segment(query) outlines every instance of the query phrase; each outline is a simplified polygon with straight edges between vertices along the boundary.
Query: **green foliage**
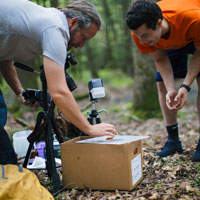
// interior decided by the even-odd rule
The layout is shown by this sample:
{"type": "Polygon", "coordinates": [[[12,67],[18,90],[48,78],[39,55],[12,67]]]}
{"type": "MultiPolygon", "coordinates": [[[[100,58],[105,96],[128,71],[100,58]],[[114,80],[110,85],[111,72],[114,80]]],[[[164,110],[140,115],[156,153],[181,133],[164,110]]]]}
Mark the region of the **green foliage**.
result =
{"type": "Polygon", "coordinates": [[[141,121],[141,118],[138,118],[137,116],[130,113],[124,113],[124,115],[120,117],[121,122],[122,121],[131,122],[133,120],[139,122],[141,121]]]}
{"type": "Polygon", "coordinates": [[[160,183],[158,183],[154,185],[156,186],[154,187],[161,187],[165,184],[160,183]]]}
{"type": "Polygon", "coordinates": [[[178,118],[182,119],[186,119],[187,117],[187,113],[181,110],[179,110],[177,116],[178,114],[178,118]]]}
{"type": "Polygon", "coordinates": [[[0,84],[0,87],[4,95],[5,96],[10,94],[11,90],[7,83],[6,83],[4,79],[3,79],[0,84]]]}
{"type": "Polygon", "coordinates": [[[71,189],[73,190],[78,190],[80,188],[77,186],[73,188],[71,189]]]}
{"type": "Polygon", "coordinates": [[[150,110],[143,108],[139,108],[141,109],[134,110],[133,108],[132,113],[133,114],[135,115],[139,118],[145,120],[151,118],[162,118],[162,115],[161,110],[150,110]]]}
{"type": "Polygon", "coordinates": [[[121,107],[119,105],[116,105],[112,106],[109,110],[115,113],[119,113],[121,111],[121,107]]]}
{"type": "Polygon", "coordinates": [[[133,79],[126,74],[121,70],[119,69],[115,70],[107,69],[103,69],[99,70],[99,76],[97,77],[92,77],[91,73],[86,69],[81,67],[82,66],[75,66],[72,70],[72,68],[67,71],[71,74],[70,75],[75,81],[78,80],[86,84],[88,84],[88,81],[94,78],[101,78],[103,82],[104,86],[112,87],[114,88],[124,86],[132,85],[133,83],[133,79]],[[80,71],[81,69],[81,73],[79,73],[80,71]]]}
{"type": "MultiPolygon", "coordinates": [[[[178,118],[183,119],[187,119],[188,112],[187,112],[183,110],[179,110],[178,113],[178,118]]],[[[195,117],[196,115],[195,111],[191,111],[190,115],[195,117]]]]}
{"type": "Polygon", "coordinates": [[[120,70],[118,70],[120,69],[116,70],[103,69],[99,71],[99,77],[102,77],[103,81],[103,82],[105,85],[109,85],[111,87],[116,87],[132,85],[133,83],[133,79],[128,76],[120,70]]]}
{"type": "Polygon", "coordinates": [[[179,187],[180,185],[180,183],[178,182],[176,182],[176,187],[179,187]]]}
{"type": "Polygon", "coordinates": [[[184,163],[183,160],[179,160],[178,163],[180,165],[184,163]]]}
{"type": "Polygon", "coordinates": [[[197,172],[200,176],[200,164],[196,164],[198,165],[195,165],[196,170],[197,168],[197,172]]]}
{"type": "Polygon", "coordinates": [[[71,67],[68,71],[68,72],[70,75],[74,80],[76,83],[76,80],[78,80],[86,84],[87,84],[90,79],[92,79],[92,75],[91,75],[90,71],[89,71],[83,67],[78,64],[77,66],[71,67]]]}
{"type": "Polygon", "coordinates": [[[65,199],[65,194],[63,193],[59,193],[55,198],[55,200],[65,199]]]}
{"type": "Polygon", "coordinates": [[[125,23],[124,14],[127,10],[123,10],[122,3],[117,1],[112,0],[108,1],[102,1],[90,0],[90,2],[94,4],[100,14],[101,18],[103,19],[102,28],[92,40],[85,45],[83,49],[73,50],[75,56],[78,61],[79,65],[82,68],[88,69],[92,74],[98,74],[99,70],[104,68],[111,69],[120,69],[127,73],[132,72],[133,64],[132,45],[129,43],[134,41],[132,41],[130,32],[125,23]],[[126,56],[130,54],[130,58],[126,56]]]}
{"type": "Polygon", "coordinates": [[[80,94],[74,95],[74,98],[77,100],[81,100],[89,97],[89,94],[87,93],[85,94],[80,94]]]}
{"type": "Polygon", "coordinates": [[[2,91],[6,104],[7,108],[11,113],[15,113],[16,112],[16,114],[20,114],[18,113],[17,112],[18,111],[20,107],[20,103],[16,98],[16,97],[9,86],[8,85],[3,78],[1,85],[0,83],[0,87],[2,91]]]}

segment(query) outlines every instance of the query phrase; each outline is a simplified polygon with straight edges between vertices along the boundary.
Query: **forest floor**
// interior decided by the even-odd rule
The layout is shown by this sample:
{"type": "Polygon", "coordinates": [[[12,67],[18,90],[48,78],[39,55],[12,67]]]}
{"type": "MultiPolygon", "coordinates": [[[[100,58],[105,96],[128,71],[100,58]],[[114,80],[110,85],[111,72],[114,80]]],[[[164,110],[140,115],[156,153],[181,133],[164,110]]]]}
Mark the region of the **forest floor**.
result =
{"type": "MultiPolygon", "coordinates": [[[[150,136],[149,138],[143,141],[143,180],[138,184],[136,188],[131,191],[97,191],[72,189],[60,192],[56,199],[90,200],[97,199],[102,200],[125,199],[130,200],[134,199],[143,200],[149,199],[172,200],[200,199],[200,162],[194,163],[190,161],[195,151],[195,148],[199,138],[199,122],[196,109],[195,96],[196,94],[193,92],[187,104],[180,112],[180,116],[178,120],[180,137],[184,150],[184,155],[175,154],[174,156],[160,159],[156,154],[162,147],[167,139],[167,135],[164,124],[162,119],[156,119],[140,120],[130,113],[127,104],[132,98],[132,87],[123,87],[121,88],[109,89],[106,93],[107,98],[100,99],[97,105],[97,109],[105,108],[108,112],[99,114],[102,121],[114,124],[119,132],[119,134],[126,135],[137,135],[150,136]]],[[[16,129],[20,129],[20,125],[9,115],[7,130],[10,131],[16,129]]],[[[22,118],[34,127],[34,121],[33,112],[23,114],[22,118]]],[[[37,174],[41,183],[45,185],[45,176],[41,172],[37,174]]],[[[89,101],[87,99],[78,102],[80,108],[84,108],[89,101]]],[[[80,88],[82,93],[84,89],[80,88]]]]}

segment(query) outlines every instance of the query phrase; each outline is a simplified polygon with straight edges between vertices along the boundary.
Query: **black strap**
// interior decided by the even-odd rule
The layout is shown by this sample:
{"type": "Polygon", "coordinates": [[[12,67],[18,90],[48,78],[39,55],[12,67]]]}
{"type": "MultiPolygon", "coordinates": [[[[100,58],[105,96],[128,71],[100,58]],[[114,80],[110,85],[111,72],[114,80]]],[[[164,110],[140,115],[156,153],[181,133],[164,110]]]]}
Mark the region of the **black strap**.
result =
{"type": "Polygon", "coordinates": [[[191,89],[188,85],[184,84],[181,84],[180,88],[183,87],[184,87],[189,93],[191,89]]]}

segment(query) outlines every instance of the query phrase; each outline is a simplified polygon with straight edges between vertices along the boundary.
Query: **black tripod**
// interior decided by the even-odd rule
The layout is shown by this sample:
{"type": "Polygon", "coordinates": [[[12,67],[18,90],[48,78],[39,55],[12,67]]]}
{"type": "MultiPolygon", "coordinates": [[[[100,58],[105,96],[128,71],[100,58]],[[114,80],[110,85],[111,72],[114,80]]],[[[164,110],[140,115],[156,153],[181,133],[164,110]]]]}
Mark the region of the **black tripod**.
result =
{"type": "Polygon", "coordinates": [[[105,96],[105,92],[103,87],[103,83],[101,79],[93,79],[88,82],[89,93],[89,98],[91,102],[91,109],[92,109],[90,113],[88,114],[87,119],[90,123],[91,124],[93,125],[101,123],[101,120],[99,116],[99,113],[104,111],[105,113],[105,109],[97,110],[96,110],[95,105],[98,101],[98,98],[101,98],[105,96]],[[96,92],[93,91],[97,90],[96,91],[96,92]]]}
{"type": "Polygon", "coordinates": [[[30,142],[29,146],[23,165],[23,167],[27,167],[28,161],[30,157],[31,151],[33,147],[35,141],[39,140],[42,134],[44,133],[45,140],[46,146],[46,168],[48,172],[48,176],[52,179],[53,185],[53,191],[55,192],[59,190],[61,186],[60,179],[56,169],[55,157],[54,153],[53,142],[53,137],[52,130],[56,135],[59,142],[60,143],[64,142],[64,141],[59,131],[56,126],[54,115],[54,111],[55,105],[53,101],[49,99],[48,93],[47,90],[47,85],[45,76],[43,66],[41,68],[42,72],[41,72],[40,76],[42,83],[42,87],[43,101],[41,105],[43,109],[37,116],[37,119],[35,127],[32,133],[28,136],[27,140],[30,142]]]}
{"type": "MultiPolygon", "coordinates": [[[[54,112],[55,104],[51,99],[47,90],[47,84],[45,75],[43,65],[39,68],[41,69],[40,77],[42,84],[42,91],[38,91],[29,89],[25,91],[23,95],[25,99],[33,102],[38,101],[43,109],[37,116],[36,124],[33,132],[29,135],[27,139],[30,142],[23,165],[26,168],[30,157],[31,151],[33,148],[34,142],[40,139],[41,135],[44,133],[45,140],[46,146],[46,168],[49,176],[52,180],[53,186],[53,192],[57,192],[60,189],[61,185],[60,179],[56,169],[55,156],[53,145],[53,133],[55,133],[57,138],[60,143],[64,142],[64,140],[56,125],[56,121],[54,116],[54,112]]],[[[66,61],[65,68],[66,81],[70,91],[72,91],[77,88],[77,87],[72,78],[68,75],[66,71],[69,67],[69,63],[73,65],[77,64],[72,54],[68,54],[66,61]]],[[[20,63],[15,62],[15,66],[28,71],[34,72],[34,70],[27,66],[20,63]]]]}
{"type": "Polygon", "coordinates": [[[93,125],[101,123],[101,120],[99,116],[99,113],[105,111],[104,109],[98,110],[96,110],[95,105],[95,103],[99,100],[95,99],[93,101],[92,99],[91,107],[92,109],[90,113],[88,114],[87,119],[89,122],[89,123],[93,125]]]}

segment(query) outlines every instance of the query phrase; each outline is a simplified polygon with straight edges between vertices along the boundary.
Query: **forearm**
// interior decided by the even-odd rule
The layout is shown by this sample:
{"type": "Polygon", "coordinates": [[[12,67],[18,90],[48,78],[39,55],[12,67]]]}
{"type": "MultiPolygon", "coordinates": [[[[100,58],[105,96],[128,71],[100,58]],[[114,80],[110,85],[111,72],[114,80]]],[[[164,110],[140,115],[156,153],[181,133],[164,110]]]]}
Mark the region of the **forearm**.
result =
{"type": "Polygon", "coordinates": [[[0,70],[2,75],[8,84],[17,96],[23,91],[23,88],[18,78],[18,76],[15,68],[13,62],[5,61],[1,62],[0,63],[0,70]]]}
{"type": "Polygon", "coordinates": [[[184,84],[188,85],[189,86],[190,86],[200,71],[200,51],[198,48],[193,55],[191,59],[190,64],[188,68],[188,71],[183,83],[184,84]]]}
{"type": "Polygon", "coordinates": [[[55,104],[57,105],[59,109],[66,118],[77,127],[84,132],[89,134],[91,126],[87,120],[82,114],[75,100],[70,91],[68,92],[67,93],[65,89],[65,93],[64,91],[59,94],[58,93],[53,95],[52,98],[55,104]]]}
{"type": "Polygon", "coordinates": [[[176,98],[180,103],[176,105],[175,109],[181,109],[183,107],[187,100],[188,92],[190,88],[187,86],[191,86],[191,85],[193,81],[196,77],[200,71],[200,54],[198,50],[196,50],[191,59],[189,67],[185,78],[183,82],[184,85],[182,85],[178,92],[178,96],[177,94],[176,98]]]}
{"type": "Polygon", "coordinates": [[[159,72],[160,73],[164,83],[167,91],[176,91],[176,90],[173,74],[172,68],[170,63],[168,62],[155,62],[156,67],[159,72]]]}
{"type": "Polygon", "coordinates": [[[152,53],[151,54],[152,57],[154,61],[156,67],[158,71],[161,75],[167,91],[176,91],[176,89],[174,79],[172,68],[171,64],[167,55],[165,51],[161,50],[157,50],[156,52],[152,53]]]}
{"type": "Polygon", "coordinates": [[[65,117],[73,124],[81,130],[86,133],[90,133],[91,126],[87,120],[82,114],[74,98],[67,85],[64,70],[60,65],[50,59],[46,57],[44,57],[44,66],[45,74],[47,81],[48,88],[50,93],[51,97],[56,105],[60,110],[65,117]]]}

